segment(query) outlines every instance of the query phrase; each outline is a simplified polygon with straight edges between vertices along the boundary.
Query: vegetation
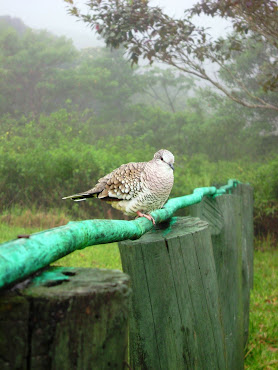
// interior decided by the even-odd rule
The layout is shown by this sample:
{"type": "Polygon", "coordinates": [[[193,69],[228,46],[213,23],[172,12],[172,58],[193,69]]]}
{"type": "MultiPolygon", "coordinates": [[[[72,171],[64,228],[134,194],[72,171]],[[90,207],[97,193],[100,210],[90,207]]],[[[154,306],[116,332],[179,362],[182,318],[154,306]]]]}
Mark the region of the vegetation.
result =
{"type": "MultiPolygon", "coordinates": [[[[259,5],[252,15],[240,0],[230,15],[234,21],[236,33],[227,39],[211,43],[202,37],[204,30],[189,29],[190,24],[164,16],[158,8],[148,9],[148,1],[108,1],[108,6],[122,5],[136,8],[137,29],[123,29],[133,62],[140,56],[140,50],[133,49],[154,15],[155,27],[161,16],[170,27],[156,29],[149,44],[142,44],[141,53],[151,60],[160,58],[176,68],[161,69],[157,68],[130,67],[122,49],[112,51],[102,48],[76,50],[70,41],[45,32],[35,32],[20,21],[6,17],[0,18],[0,242],[11,239],[20,234],[27,234],[66,223],[71,219],[122,217],[108,206],[95,200],[79,203],[61,200],[62,196],[89,189],[99,177],[126,162],[149,160],[155,151],[163,147],[172,151],[176,157],[175,183],[172,197],[190,193],[195,187],[224,184],[230,178],[251,183],[255,190],[255,221],[258,249],[255,254],[255,279],[251,307],[250,341],[246,353],[246,369],[277,368],[277,320],[273,317],[277,303],[277,252],[274,248],[278,239],[278,160],[277,109],[277,40],[271,36],[276,29],[272,19],[272,8],[265,8],[261,24],[253,17],[262,15],[261,3],[272,4],[273,2],[243,2],[259,5]],[[230,99],[183,73],[187,67],[177,68],[175,54],[180,45],[184,47],[182,57],[193,56],[192,73],[197,61],[201,63],[205,52],[219,59],[218,78],[230,99]],[[178,30],[179,37],[195,37],[190,49],[170,38],[165,45],[161,43],[178,30]],[[141,10],[147,18],[139,24],[141,10]],[[171,46],[176,47],[171,54],[166,54],[171,46]]],[[[74,253],[56,263],[66,265],[121,268],[117,244],[103,246],[94,246],[74,253]]],[[[224,6],[222,1],[209,1],[191,11],[225,15],[232,9],[224,6]]],[[[112,42],[118,36],[98,23],[97,31],[112,42]]],[[[204,78],[203,70],[199,68],[199,77],[204,78]]],[[[112,21],[119,22],[116,12],[112,21]]],[[[102,7],[104,1],[93,1],[102,7]]]]}
{"type": "Polygon", "coordinates": [[[249,108],[278,110],[277,102],[270,102],[267,95],[254,94],[248,85],[235,72],[230,62],[232,55],[236,52],[252,51],[249,43],[245,43],[246,39],[267,46],[265,53],[266,57],[264,65],[256,62],[248,67],[253,83],[267,91],[277,91],[278,85],[277,62],[277,44],[278,28],[277,23],[278,9],[277,2],[272,0],[262,1],[228,1],[218,0],[197,2],[192,9],[185,9],[184,15],[178,18],[169,16],[160,6],[152,6],[150,1],[132,0],[91,0],[87,2],[88,10],[86,14],[82,12],[74,0],[63,0],[68,3],[70,13],[90,25],[105,41],[107,45],[117,49],[121,45],[125,47],[132,63],[138,63],[139,57],[146,58],[149,62],[160,61],[184,73],[199,77],[212,85],[233,101],[249,108]],[[204,14],[214,17],[218,16],[232,19],[235,32],[224,39],[220,38],[215,40],[210,36],[207,29],[195,26],[192,16],[204,14]],[[230,86],[221,79],[221,71],[227,72],[233,85],[230,86]],[[216,77],[207,66],[213,63],[220,72],[216,77]]]}
{"type": "Polygon", "coordinates": [[[256,251],[254,259],[254,286],[251,294],[250,315],[249,338],[249,342],[245,352],[245,369],[276,369],[278,362],[277,319],[276,315],[278,300],[278,280],[277,276],[278,260],[278,255],[277,251],[271,251],[269,246],[265,245],[266,251],[256,251]]]}

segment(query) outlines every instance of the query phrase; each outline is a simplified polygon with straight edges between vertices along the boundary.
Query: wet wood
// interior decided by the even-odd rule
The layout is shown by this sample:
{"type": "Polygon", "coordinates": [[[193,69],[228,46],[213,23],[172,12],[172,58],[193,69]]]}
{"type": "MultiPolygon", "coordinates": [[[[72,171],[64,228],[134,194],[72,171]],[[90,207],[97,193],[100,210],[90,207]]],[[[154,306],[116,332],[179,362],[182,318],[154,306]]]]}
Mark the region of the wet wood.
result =
{"type": "Polygon", "coordinates": [[[243,293],[244,327],[244,345],[246,345],[248,340],[249,318],[250,295],[250,291],[253,287],[253,271],[254,249],[254,237],[253,214],[253,189],[250,185],[244,184],[239,184],[236,188],[233,189],[232,193],[239,196],[241,205],[242,224],[242,281],[243,293]]]}
{"type": "Polygon", "coordinates": [[[243,350],[248,340],[250,292],[253,285],[253,257],[254,253],[253,236],[253,190],[250,185],[238,184],[237,187],[233,188],[228,195],[223,195],[213,198],[204,198],[201,203],[189,207],[189,211],[191,215],[197,216],[209,223],[211,233],[220,292],[221,304],[225,327],[225,333],[228,351],[228,364],[231,369],[235,366],[241,366],[243,359],[243,350]]]}
{"type": "Polygon", "coordinates": [[[212,235],[212,241],[219,288],[219,295],[223,319],[226,346],[227,350],[227,363],[228,369],[243,369],[244,357],[244,310],[243,287],[242,272],[243,268],[242,247],[242,218],[240,197],[235,195],[223,195],[215,199],[224,218],[223,228],[218,235],[212,235]]]}
{"type": "Polygon", "coordinates": [[[124,369],[127,352],[127,331],[128,303],[130,292],[128,277],[119,271],[78,268],[51,268],[34,279],[27,288],[11,291],[2,292],[0,298],[0,369],[32,369],[37,370],[62,369],[124,369]]]}
{"type": "MultiPolygon", "coordinates": [[[[211,198],[213,197],[204,198],[201,203],[188,207],[190,215],[199,217],[209,223],[216,259],[218,255],[219,248],[224,251],[227,244],[234,244],[234,248],[236,248],[234,241],[234,234],[233,229],[236,223],[241,225],[241,241],[237,241],[241,249],[242,263],[241,267],[242,271],[242,294],[243,316],[243,329],[244,331],[243,346],[246,346],[248,340],[249,320],[250,292],[253,286],[253,267],[254,245],[253,240],[254,236],[253,225],[253,188],[247,184],[237,184],[237,186],[230,190],[231,195],[223,195],[219,197],[211,198]],[[231,201],[225,206],[221,198],[229,196],[231,201]],[[240,204],[237,207],[241,208],[235,211],[234,203],[240,204]],[[227,233],[227,228],[231,228],[230,233],[227,233]],[[221,234],[222,239],[216,237],[221,234]],[[226,231],[223,231],[224,224],[226,231]]],[[[222,274],[218,274],[220,286],[223,282],[222,274]]],[[[227,304],[231,304],[228,299],[227,304]]],[[[233,356],[231,352],[231,360],[233,356]]],[[[232,266],[229,268],[233,270],[232,266]]]]}
{"type": "Polygon", "coordinates": [[[208,224],[196,218],[186,217],[171,219],[169,224],[159,227],[155,230],[146,234],[137,241],[125,241],[120,243],[120,249],[124,271],[130,275],[133,294],[130,324],[130,364],[133,369],[226,369],[226,353],[223,328],[220,309],[217,276],[208,224]]]}

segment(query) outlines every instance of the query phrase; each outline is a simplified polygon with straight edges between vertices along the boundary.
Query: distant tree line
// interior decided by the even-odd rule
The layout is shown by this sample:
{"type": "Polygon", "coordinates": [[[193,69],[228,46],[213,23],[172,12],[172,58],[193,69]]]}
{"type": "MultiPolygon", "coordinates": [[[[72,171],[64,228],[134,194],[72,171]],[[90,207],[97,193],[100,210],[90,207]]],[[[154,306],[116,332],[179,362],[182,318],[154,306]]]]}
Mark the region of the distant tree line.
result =
{"type": "Polygon", "coordinates": [[[0,113],[11,113],[12,115],[49,113],[66,106],[70,105],[79,110],[92,109],[97,113],[110,111],[114,117],[120,114],[136,96],[138,100],[143,99],[143,91],[153,95],[153,100],[160,101],[162,105],[173,111],[178,110],[178,98],[183,92],[183,97],[190,88],[191,79],[182,77],[166,70],[159,70],[154,72],[141,70],[138,74],[138,68],[131,68],[124,58],[122,50],[112,52],[102,48],[90,48],[79,51],[73,46],[72,41],[62,37],[57,37],[46,31],[35,31],[24,25],[20,20],[7,17],[0,17],[0,113]]]}

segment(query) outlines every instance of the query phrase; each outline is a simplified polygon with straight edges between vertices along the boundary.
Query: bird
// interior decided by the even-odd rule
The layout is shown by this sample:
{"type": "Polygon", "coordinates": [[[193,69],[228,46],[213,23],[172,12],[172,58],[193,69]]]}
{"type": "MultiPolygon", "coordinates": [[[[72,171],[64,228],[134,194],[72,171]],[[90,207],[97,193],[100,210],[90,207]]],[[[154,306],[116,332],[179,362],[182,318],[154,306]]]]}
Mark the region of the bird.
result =
{"type": "Polygon", "coordinates": [[[114,208],[123,212],[125,215],[133,217],[144,217],[151,221],[155,225],[155,221],[150,214],[154,210],[162,208],[168,199],[174,183],[174,155],[169,151],[165,149],[161,149],[154,154],[154,158],[147,162],[132,162],[122,165],[98,180],[97,184],[91,189],[84,192],[64,197],[61,199],[71,199],[74,201],[81,201],[95,197],[105,201],[110,204],[114,208]]]}

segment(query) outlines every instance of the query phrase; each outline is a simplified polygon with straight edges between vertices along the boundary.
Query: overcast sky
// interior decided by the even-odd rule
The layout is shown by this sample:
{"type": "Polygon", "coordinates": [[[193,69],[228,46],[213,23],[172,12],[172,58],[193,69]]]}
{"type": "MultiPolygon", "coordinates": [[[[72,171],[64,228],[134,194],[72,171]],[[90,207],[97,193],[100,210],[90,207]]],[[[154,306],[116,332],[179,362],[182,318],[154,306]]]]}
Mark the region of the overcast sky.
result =
{"type": "MultiPolygon", "coordinates": [[[[21,18],[26,25],[32,28],[48,30],[58,35],[62,35],[73,39],[75,45],[79,48],[102,45],[102,42],[97,40],[97,38],[87,25],[81,22],[77,21],[77,19],[67,13],[67,4],[62,0],[0,0],[0,15],[9,15],[13,17],[21,18]]],[[[153,0],[151,4],[160,5],[170,14],[178,17],[182,15],[185,8],[189,8],[198,1],[194,0],[153,0]]],[[[211,33],[215,36],[223,35],[229,27],[227,22],[219,19],[204,17],[198,17],[195,22],[206,27],[211,27],[211,33]]],[[[87,0],[79,0],[75,2],[84,6],[87,0]]]]}

